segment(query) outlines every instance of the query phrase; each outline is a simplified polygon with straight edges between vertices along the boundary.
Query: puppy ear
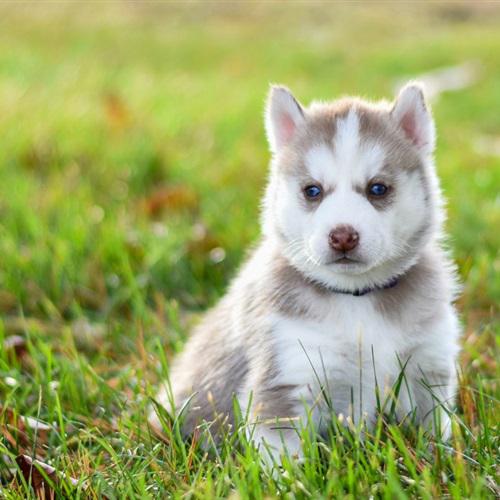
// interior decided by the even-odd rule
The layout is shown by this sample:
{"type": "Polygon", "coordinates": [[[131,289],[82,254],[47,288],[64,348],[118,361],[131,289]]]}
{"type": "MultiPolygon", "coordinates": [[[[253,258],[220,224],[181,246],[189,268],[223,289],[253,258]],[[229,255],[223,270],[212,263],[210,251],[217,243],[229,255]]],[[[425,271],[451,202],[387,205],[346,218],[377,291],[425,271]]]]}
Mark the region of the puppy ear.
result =
{"type": "Polygon", "coordinates": [[[267,101],[265,116],[265,122],[266,132],[271,151],[275,154],[279,152],[286,144],[290,142],[297,129],[304,121],[304,110],[300,104],[286,87],[280,86],[272,86],[267,101]]]}
{"type": "Polygon", "coordinates": [[[434,151],[435,143],[435,131],[434,122],[429,108],[426,103],[422,86],[417,83],[413,82],[406,85],[400,92],[396,100],[393,108],[391,114],[408,139],[424,154],[430,154],[434,151]]]}

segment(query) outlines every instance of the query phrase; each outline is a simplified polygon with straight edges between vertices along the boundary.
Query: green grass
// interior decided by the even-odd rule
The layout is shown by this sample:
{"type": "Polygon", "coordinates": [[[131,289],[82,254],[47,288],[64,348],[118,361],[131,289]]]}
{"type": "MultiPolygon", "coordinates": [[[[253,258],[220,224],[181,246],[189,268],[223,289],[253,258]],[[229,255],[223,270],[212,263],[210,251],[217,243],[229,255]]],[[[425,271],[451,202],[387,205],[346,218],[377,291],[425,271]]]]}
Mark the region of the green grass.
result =
{"type": "Polygon", "coordinates": [[[349,5],[278,3],[164,5],[108,3],[0,5],[0,345],[15,333],[25,338],[25,349],[0,349],[0,496],[20,499],[30,494],[13,461],[18,454],[34,455],[82,482],[70,495],[97,497],[266,497],[483,498],[498,496],[499,397],[498,379],[499,227],[500,156],[477,148],[477,143],[500,141],[500,11],[495,5],[474,3],[349,5]],[[449,245],[459,265],[464,291],[458,303],[464,326],[458,405],[451,442],[431,445],[421,432],[382,422],[365,441],[341,428],[320,444],[304,432],[305,465],[289,461],[282,476],[266,477],[252,448],[229,438],[216,454],[206,455],[197,444],[180,440],[175,422],[167,422],[167,444],[154,439],[146,425],[146,407],[200,312],[220,297],[249,245],[258,237],[258,200],[265,183],[268,155],[262,124],[262,108],[269,82],[287,83],[302,101],[354,93],[376,98],[391,97],[396,80],[471,59],[481,64],[479,79],[472,87],[444,95],[433,105],[439,133],[437,164],[449,206],[449,245]],[[20,423],[19,416],[32,416],[51,425],[47,431],[20,423]]]}

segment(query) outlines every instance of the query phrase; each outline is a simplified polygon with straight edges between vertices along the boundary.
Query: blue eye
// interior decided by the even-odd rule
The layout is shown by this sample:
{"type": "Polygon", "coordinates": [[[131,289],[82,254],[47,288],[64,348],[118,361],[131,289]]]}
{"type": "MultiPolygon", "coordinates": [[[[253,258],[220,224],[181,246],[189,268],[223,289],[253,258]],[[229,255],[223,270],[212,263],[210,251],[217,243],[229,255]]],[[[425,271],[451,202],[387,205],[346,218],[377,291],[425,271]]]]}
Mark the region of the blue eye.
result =
{"type": "Polygon", "coordinates": [[[322,190],[321,187],[314,185],[309,185],[311,186],[307,186],[304,190],[305,196],[309,199],[317,199],[322,194],[322,190]]]}
{"type": "Polygon", "coordinates": [[[375,183],[370,185],[368,191],[370,195],[375,196],[382,196],[386,194],[388,189],[389,188],[385,185],[381,183],[375,183]]]}

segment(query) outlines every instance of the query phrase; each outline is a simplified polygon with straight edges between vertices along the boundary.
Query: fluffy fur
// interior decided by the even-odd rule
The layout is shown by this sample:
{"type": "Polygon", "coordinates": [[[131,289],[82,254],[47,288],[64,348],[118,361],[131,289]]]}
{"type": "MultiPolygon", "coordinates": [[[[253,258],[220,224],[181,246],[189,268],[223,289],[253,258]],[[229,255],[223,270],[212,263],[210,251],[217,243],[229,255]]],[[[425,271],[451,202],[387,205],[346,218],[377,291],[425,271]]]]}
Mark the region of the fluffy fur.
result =
{"type": "MultiPolygon", "coordinates": [[[[285,87],[272,87],[266,107],[266,130],[273,155],[268,186],[262,207],[262,239],[218,305],[206,315],[173,365],[171,375],[172,399],[166,386],[158,398],[170,410],[169,400],[178,409],[185,406],[184,432],[190,433],[200,422],[233,417],[233,396],[254,423],[252,436],[258,444],[264,442],[276,457],[285,449],[300,456],[300,442],[295,427],[304,423],[307,413],[320,430],[326,426],[331,409],[356,423],[362,420],[369,425],[376,419],[376,389],[388,397],[404,366],[405,384],[398,396],[397,411],[401,419],[410,414],[432,432],[449,433],[449,420],[445,410],[453,404],[455,388],[455,365],[459,327],[452,303],[456,286],[453,266],[440,244],[443,204],[432,156],[435,142],[434,122],[419,85],[408,84],[393,103],[369,103],[359,99],[345,99],[331,103],[314,103],[305,109],[285,87]],[[339,253],[328,244],[332,229],[347,225],[359,233],[359,244],[347,253],[339,253]],[[389,187],[386,196],[372,197],[367,188],[376,181],[389,187]],[[304,187],[319,184],[323,190],[318,200],[305,199],[304,187]],[[370,292],[360,296],[351,294],[367,288],[370,292]],[[394,287],[384,285],[398,279],[394,287]]],[[[159,428],[158,416],[152,412],[151,423],[159,428]]]]}

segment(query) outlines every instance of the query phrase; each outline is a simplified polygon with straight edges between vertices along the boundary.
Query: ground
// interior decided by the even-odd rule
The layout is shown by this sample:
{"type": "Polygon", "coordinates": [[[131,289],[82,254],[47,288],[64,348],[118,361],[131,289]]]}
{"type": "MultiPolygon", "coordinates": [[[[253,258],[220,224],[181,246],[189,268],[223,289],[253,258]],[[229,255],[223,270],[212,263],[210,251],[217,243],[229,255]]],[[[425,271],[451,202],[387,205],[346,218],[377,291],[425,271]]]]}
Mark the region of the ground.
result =
{"type": "Polygon", "coordinates": [[[360,4],[252,3],[105,3],[33,3],[0,5],[0,347],[0,497],[19,498],[53,487],[73,497],[107,498],[180,496],[206,498],[225,496],[253,498],[278,496],[372,498],[498,497],[498,333],[500,214],[498,193],[500,185],[500,8],[492,2],[452,2],[360,4]],[[457,303],[464,327],[458,402],[451,442],[431,442],[419,432],[383,421],[365,441],[345,430],[333,430],[330,439],[319,443],[305,439],[306,464],[288,463],[283,473],[269,478],[260,468],[254,450],[227,440],[217,455],[206,455],[195,442],[183,443],[174,421],[166,421],[166,444],[152,436],[146,424],[146,407],[198,315],[220,297],[248,248],[258,237],[258,201],[264,187],[269,156],[263,130],[263,104],[269,82],[287,83],[303,102],[354,93],[374,98],[391,97],[400,81],[448,66],[467,64],[473,74],[463,88],[440,94],[433,103],[438,130],[437,165],[448,202],[448,246],[458,264],[463,290],[457,303]],[[55,467],[48,482],[28,467],[23,454],[55,467]]]}

